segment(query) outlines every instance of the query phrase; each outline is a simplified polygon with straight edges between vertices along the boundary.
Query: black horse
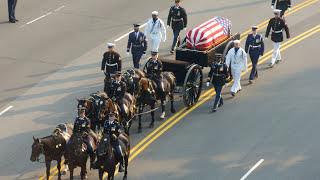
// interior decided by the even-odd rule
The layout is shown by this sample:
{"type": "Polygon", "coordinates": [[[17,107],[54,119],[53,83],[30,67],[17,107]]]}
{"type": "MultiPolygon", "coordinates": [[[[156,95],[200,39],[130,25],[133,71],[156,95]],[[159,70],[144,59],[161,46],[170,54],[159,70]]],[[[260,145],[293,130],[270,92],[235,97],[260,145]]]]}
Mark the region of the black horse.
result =
{"type": "Polygon", "coordinates": [[[138,90],[139,80],[144,77],[145,77],[145,73],[142,70],[138,69],[129,69],[124,72],[122,77],[122,81],[126,83],[126,89],[128,93],[129,93],[136,98],[137,94],[138,94],[138,90]]]}
{"type": "MultiPolygon", "coordinates": [[[[116,167],[116,166],[119,162],[116,152],[112,147],[110,144],[110,137],[108,134],[104,134],[100,141],[96,150],[97,158],[97,160],[96,165],[99,171],[99,179],[102,180],[103,178],[103,173],[106,172],[108,173],[108,180],[113,180],[114,178],[114,174],[116,167]]],[[[130,139],[128,135],[124,134],[120,134],[119,139],[119,143],[124,154],[125,171],[124,174],[123,180],[126,180],[127,178],[128,171],[127,171],[129,155],[130,155],[130,139]]]]}

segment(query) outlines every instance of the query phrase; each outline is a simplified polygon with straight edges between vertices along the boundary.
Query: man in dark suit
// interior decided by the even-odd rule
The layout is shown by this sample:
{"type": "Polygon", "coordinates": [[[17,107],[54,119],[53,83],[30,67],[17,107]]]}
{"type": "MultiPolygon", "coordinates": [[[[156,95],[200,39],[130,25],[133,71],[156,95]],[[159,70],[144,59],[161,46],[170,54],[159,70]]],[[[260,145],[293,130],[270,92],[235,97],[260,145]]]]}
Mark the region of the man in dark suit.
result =
{"type": "Polygon", "coordinates": [[[16,23],[18,21],[15,17],[15,10],[17,2],[17,0],[8,0],[8,8],[9,18],[9,22],[14,23],[16,23]]]}
{"type": "Polygon", "coordinates": [[[291,5],[291,0],[272,0],[271,7],[271,9],[275,10],[274,9],[274,5],[276,2],[276,9],[277,9],[281,10],[280,15],[280,17],[284,17],[283,16],[286,10],[290,11],[291,5]]]}
{"type": "Polygon", "coordinates": [[[147,46],[147,42],[146,37],[143,33],[139,31],[139,26],[141,25],[135,24],[134,25],[134,32],[130,32],[127,47],[127,54],[129,57],[130,47],[133,59],[133,63],[135,68],[139,68],[140,64],[140,60],[142,56],[142,55],[146,55],[147,46]]]}

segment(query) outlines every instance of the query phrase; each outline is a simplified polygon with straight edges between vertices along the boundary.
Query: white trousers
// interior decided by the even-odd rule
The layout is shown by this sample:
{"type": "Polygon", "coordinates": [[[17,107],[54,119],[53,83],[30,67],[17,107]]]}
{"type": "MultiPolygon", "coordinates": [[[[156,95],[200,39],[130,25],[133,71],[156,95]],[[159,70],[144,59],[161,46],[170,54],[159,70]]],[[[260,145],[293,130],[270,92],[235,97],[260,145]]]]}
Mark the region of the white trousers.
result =
{"type": "Polygon", "coordinates": [[[232,68],[232,65],[231,67],[231,73],[233,77],[234,81],[234,82],[231,88],[231,92],[237,93],[236,92],[241,89],[240,79],[241,79],[242,68],[232,68]]]}
{"type": "Polygon", "coordinates": [[[281,42],[273,42],[274,48],[273,55],[271,61],[272,64],[274,64],[276,60],[281,60],[280,49],[281,42]]]}
{"type": "Polygon", "coordinates": [[[158,52],[158,50],[161,40],[161,38],[151,38],[150,36],[150,44],[152,49],[152,51],[157,52],[158,52]]]}

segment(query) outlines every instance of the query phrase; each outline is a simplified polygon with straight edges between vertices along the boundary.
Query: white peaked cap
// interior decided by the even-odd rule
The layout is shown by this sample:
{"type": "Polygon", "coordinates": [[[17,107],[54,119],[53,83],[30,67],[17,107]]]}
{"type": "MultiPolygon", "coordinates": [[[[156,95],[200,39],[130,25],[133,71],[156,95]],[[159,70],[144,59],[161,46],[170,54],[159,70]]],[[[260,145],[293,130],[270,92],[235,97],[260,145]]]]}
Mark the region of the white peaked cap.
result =
{"type": "Polygon", "coordinates": [[[157,11],[153,11],[152,14],[153,15],[158,15],[158,12],[157,11]]]}
{"type": "Polygon", "coordinates": [[[240,44],[240,40],[234,40],[234,42],[233,40],[234,44],[240,44]]]}
{"type": "Polygon", "coordinates": [[[276,9],[274,9],[274,14],[278,14],[283,10],[276,9]]]}
{"type": "Polygon", "coordinates": [[[110,48],[114,47],[116,45],[113,43],[107,43],[107,46],[110,48]]]}

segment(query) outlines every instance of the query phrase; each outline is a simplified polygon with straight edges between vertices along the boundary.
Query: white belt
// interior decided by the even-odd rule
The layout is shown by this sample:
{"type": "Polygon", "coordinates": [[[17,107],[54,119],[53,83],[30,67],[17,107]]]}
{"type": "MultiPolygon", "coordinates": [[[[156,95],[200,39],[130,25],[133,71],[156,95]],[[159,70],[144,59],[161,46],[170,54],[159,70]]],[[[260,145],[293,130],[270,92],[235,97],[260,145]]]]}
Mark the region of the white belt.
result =
{"type": "Polygon", "coordinates": [[[261,45],[255,46],[249,45],[249,47],[256,48],[261,47],[261,45]]]}
{"type": "Polygon", "coordinates": [[[234,64],[240,64],[240,62],[231,62],[234,64]]]}
{"type": "Polygon", "coordinates": [[[273,31],[273,33],[281,33],[283,31],[281,30],[279,31],[273,31]]]}
{"type": "Polygon", "coordinates": [[[105,63],[109,66],[116,66],[117,64],[118,63],[111,64],[105,63]]]}

